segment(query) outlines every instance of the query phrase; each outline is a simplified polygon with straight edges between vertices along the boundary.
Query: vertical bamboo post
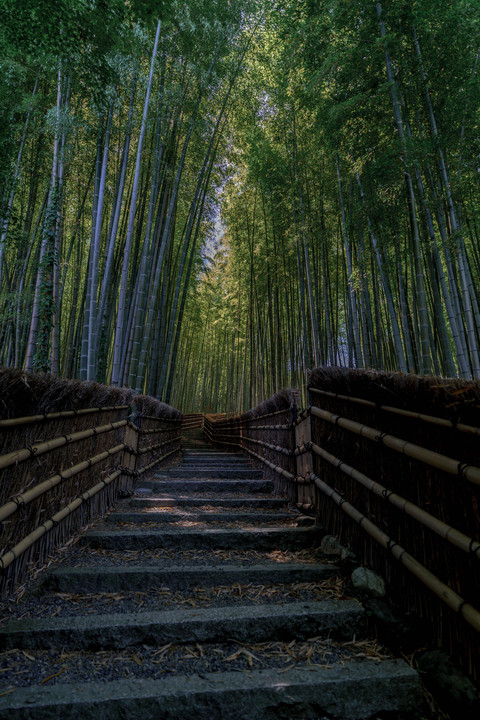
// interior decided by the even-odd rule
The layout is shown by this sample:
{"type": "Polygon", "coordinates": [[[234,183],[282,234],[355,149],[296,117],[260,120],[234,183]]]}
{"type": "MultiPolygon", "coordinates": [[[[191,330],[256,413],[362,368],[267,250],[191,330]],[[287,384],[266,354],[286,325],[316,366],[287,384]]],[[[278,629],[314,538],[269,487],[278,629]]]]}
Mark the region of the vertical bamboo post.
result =
{"type": "MultiPolygon", "coordinates": [[[[295,426],[295,439],[296,447],[300,447],[305,444],[311,442],[311,418],[310,414],[295,426]]],[[[312,452],[296,455],[296,473],[297,477],[306,477],[313,471],[312,452]]],[[[297,485],[297,503],[300,505],[310,505],[314,503],[314,499],[312,496],[311,485],[297,485]]]]}
{"type": "Polygon", "coordinates": [[[139,442],[139,438],[140,416],[136,415],[135,409],[131,409],[130,416],[131,422],[125,426],[124,442],[126,446],[122,458],[122,467],[127,471],[120,476],[119,486],[121,490],[128,492],[133,492],[135,481],[135,472],[137,468],[137,454],[139,442]],[[133,424],[137,421],[137,425],[133,424]]]}
{"type": "MultiPolygon", "coordinates": [[[[293,388],[292,391],[293,401],[291,407],[291,411],[289,423],[292,429],[292,440],[290,449],[294,448],[298,445],[297,434],[297,425],[296,423],[298,415],[298,406],[301,401],[301,390],[298,388],[293,388]]],[[[299,491],[298,484],[295,483],[293,487],[290,488],[289,493],[290,498],[296,505],[299,501],[299,491]]],[[[297,469],[298,463],[298,459],[294,458],[295,466],[294,473],[297,477],[299,473],[297,469]]]]}

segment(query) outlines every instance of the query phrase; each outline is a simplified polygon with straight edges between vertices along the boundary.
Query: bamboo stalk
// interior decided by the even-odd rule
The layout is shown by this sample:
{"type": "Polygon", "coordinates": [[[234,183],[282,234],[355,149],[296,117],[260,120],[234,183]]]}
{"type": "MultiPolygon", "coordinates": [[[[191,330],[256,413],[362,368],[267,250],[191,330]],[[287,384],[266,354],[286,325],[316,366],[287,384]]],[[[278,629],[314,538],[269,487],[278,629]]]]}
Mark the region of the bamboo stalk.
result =
{"type": "Polygon", "coordinates": [[[126,405],[120,406],[111,406],[56,412],[0,420],[0,429],[7,429],[11,427],[18,427],[24,425],[30,425],[44,421],[74,417],[91,414],[124,410],[128,410],[130,406],[126,405]]]}
{"type": "Polygon", "coordinates": [[[70,478],[114,455],[124,450],[126,445],[122,443],[95,456],[87,460],[81,462],[64,471],[57,473],[24,493],[16,496],[5,504],[0,507],[0,522],[12,515],[18,508],[25,505],[44,494],[65,480],[70,478]]]}
{"type": "Polygon", "coordinates": [[[350,517],[377,542],[388,551],[439,598],[452,609],[463,617],[475,630],[480,632],[480,612],[468,603],[448,586],[438,579],[435,575],[422,565],[402,547],[395,542],[342,496],[312,472],[311,477],[314,481],[317,488],[331,499],[350,517]]]}
{"type": "Polygon", "coordinates": [[[350,431],[361,436],[390,448],[395,451],[417,460],[452,475],[463,477],[470,482],[476,485],[480,485],[480,468],[475,466],[467,465],[460,461],[422,447],[375,429],[341,416],[333,414],[317,407],[312,407],[311,411],[314,416],[350,431]]]}
{"type": "Polygon", "coordinates": [[[314,443],[311,450],[342,472],[360,483],[376,495],[387,500],[394,506],[427,527],[441,537],[465,552],[474,554],[480,560],[480,543],[428,513],[413,503],[368,477],[318,446],[314,443]]]}
{"type": "Polygon", "coordinates": [[[31,447],[19,450],[0,456],[0,469],[4,469],[10,466],[24,461],[32,457],[41,455],[65,445],[83,440],[93,436],[103,434],[127,425],[128,420],[124,420],[96,427],[87,430],[75,432],[70,435],[64,435],[38,444],[31,447]]]}
{"type": "Polygon", "coordinates": [[[462,423],[456,423],[450,420],[408,410],[392,406],[380,405],[372,401],[347,395],[343,395],[313,388],[307,388],[313,393],[336,399],[375,408],[382,411],[407,417],[431,424],[445,427],[457,430],[464,433],[480,435],[480,428],[462,423]]]}
{"type": "Polygon", "coordinates": [[[124,472],[120,469],[114,472],[105,479],[101,481],[78,497],[50,518],[24,538],[0,558],[0,567],[3,571],[41,537],[78,508],[81,504],[95,495],[124,472]]]}

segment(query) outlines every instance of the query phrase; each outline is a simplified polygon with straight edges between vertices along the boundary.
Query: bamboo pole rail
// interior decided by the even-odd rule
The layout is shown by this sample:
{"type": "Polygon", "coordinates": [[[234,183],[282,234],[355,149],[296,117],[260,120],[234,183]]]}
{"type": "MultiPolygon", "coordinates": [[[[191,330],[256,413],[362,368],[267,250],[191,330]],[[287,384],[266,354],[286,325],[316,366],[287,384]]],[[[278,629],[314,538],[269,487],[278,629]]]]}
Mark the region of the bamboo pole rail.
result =
{"type": "Polygon", "coordinates": [[[22,507],[51,490],[63,481],[68,479],[97,464],[108,458],[128,448],[124,442],[103,452],[54,475],[25,492],[10,499],[7,503],[0,507],[0,522],[12,515],[19,507],[22,507]]]}
{"type": "Polygon", "coordinates": [[[78,497],[59,511],[15,545],[12,549],[6,552],[0,559],[0,569],[4,571],[10,565],[22,554],[45,534],[58,524],[79,507],[86,501],[90,499],[121,475],[123,474],[123,468],[115,471],[104,480],[101,481],[78,497]]]}
{"type": "Polygon", "coordinates": [[[136,416],[141,419],[153,420],[159,422],[163,422],[180,423],[182,422],[182,418],[176,418],[160,417],[147,415],[140,413],[136,416]]]}
{"type": "Polygon", "coordinates": [[[311,407],[311,413],[315,416],[332,424],[336,425],[375,442],[380,443],[393,450],[450,474],[461,477],[476,485],[480,485],[480,467],[469,465],[457,460],[391,435],[349,419],[329,412],[317,407],[311,407]]]}
{"type": "Polygon", "coordinates": [[[473,607],[420,563],[401,546],[392,539],[342,496],[312,472],[311,476],[317,488],[334,502],[366,532],[378,543],[399,561],[416,577],[438,597],[452,609],[463,617],[476,631],[480,633],[480,612],[473,607]]]}
{"type": "Polygon", "coordinates": [[[156,459],[150,463],[134,473],[137,476],[141,476],[141,475],[172,455],[176,454],[179,450],[179,448],[176,448],[157,459],[156,459]]]}
{"type": "Polygon", "coordinates": [[[294,455],[294,451],[278,446],[271,444],[242,435],[242,440],[246,440],[252,443],[265,447],[274,451],[291,457],[294,455]]]}
{"type": "Polygon", "coordinates": [[[121,406],[109,406],[56,412],[19,417],[0,420],[0,429],[5,429],[23,426],[51,420],[82,416],[90,414],[130,410],[130,405],[123,405],[121,406]]]}
{"type": "Polygon", "coordinates": [[[158,433],[162,433],[171,432],[175,429],[169,428],[155,428],[147,429],[139,428],[135,427],[135,430],[141,435],[148,435],[158,433]]]}
{"type": "Polygon", "coordinates": [[[447,419],[411,411],[393,406],[383,405],[362,398],[334,393],[314,388],[308,388],[309,392],[327,397],[365,406],[389,413],[398,415],[431,424],[441,426],[464,433],[480,435],[480,428],[466,424],[455,422],[447,419]]]}
{"type": "Polygon", "coordinates": [[[287,413],[291,409],[287,408],[286,409],[280,410],[255,417],[246,420],[240,421],[233,418],[228,419],[224,421],[215,422],[216,427],[229,427],[230,423],[235,422],[239,426],[243,426],[247,425],[252,422],[256,422],[263,419],[276,416],[287,413]]]}
{"type": "Polygon", "coordinates": [[[137,450],[136,453],[139,456],[158,449],[164,446],[181,440],[181,436],[180,436],[152,445],[148,447],[137,450]]]}
{"type": "Polygon", "coordinates": [[[296,481],[296,477],[291,473],[284,469],[267,460],[260,455],[254,452],[247,448],[244,448],[245,451],[260,461],[278,474],[279,474],[294,482],[296,481]]]}
{"type": "Polygon", "coordinates": [[[41,455],[68,444],[80,441],[86,439],[95,435],[99,435],[124,427],[129,423],[126,419],[120,421],[73,433],[69,435],[63,435],[58,437],[41,443],[0,456],[0,469],[4,469],[8,467],[24,461],[32,457],[41,455]]]}
{"type": "Polygon", "coordinates": [[[395,507],[427,527],[441,537],[465,552],[471,553],[480,560],[480,542],[466,535],[433,516],[418,506],[365,475],[312,442],[312,452],[321,457],[346,475],[357,481],[373,493],[389,502],[395,507]]]}
{"type": "Polygon", "coordinates": [[[250,426],[250,429],[265,430],[292,430],[293,425],[291,424],[281,424],[283,425],[278,425],[250,426]]]}

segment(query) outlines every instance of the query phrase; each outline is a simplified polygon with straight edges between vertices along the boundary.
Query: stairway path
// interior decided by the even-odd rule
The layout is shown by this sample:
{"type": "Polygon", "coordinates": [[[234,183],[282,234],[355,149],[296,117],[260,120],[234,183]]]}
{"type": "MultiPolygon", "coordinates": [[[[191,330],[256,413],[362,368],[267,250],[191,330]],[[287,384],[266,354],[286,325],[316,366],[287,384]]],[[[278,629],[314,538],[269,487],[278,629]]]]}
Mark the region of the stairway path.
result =
{"type": "Polygon", "coordinates": [[[347,593],[341,571],[318,551],[321,534],[318,528],[297,526],[298,513],[271,495],[272,487],[243,457],[212,451],[196,432],[183,452],[182,463],[160,472],[137,488],[135,496],[123,502],[64,553],[33,591],[4,603],[0,628],[0,719],[7,718],[114,718],[144,719],[197,717],[221,720],[226,717],[261,719],[315,718],[325,720],[421,717],[422,700],[417,674],[402,660],[395,659],[364,634],[365,616],[361,604],[347,593]]]}

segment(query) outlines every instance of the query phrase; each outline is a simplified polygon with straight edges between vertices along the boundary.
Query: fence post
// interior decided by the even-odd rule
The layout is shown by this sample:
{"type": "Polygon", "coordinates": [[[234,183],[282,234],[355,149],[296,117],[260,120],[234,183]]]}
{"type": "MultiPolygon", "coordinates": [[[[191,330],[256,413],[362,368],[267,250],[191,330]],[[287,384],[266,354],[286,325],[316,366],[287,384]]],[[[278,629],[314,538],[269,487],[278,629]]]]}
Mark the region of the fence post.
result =
{"type": "MultiPolygon", "coordinates": [[[[293,390],[294,402],[293,408],[294,436],[294,447],[298,448],[307,443],[311,442],[311,423],[309,414],[299,422],[297,422],[298,418],[297,404],[301,401],[301,393],[300,389],[293,390]]],[[[309,474],[313,469],[312,452],[295,455],[295,473],[296,477],[308,478],[309,474]]],[[[296,493],[295,502],[300,509],[309,510],[313,508],[313,499],[311,496],[310,485],[296,483],[296,493]]]]}
{"type": "Polygon", "coordinates": [[[125,427],[124,442],[126,446],[122,458],[122,467],[126,472],[121,476],[119,486],[120,490],[129,493],[133,491],[135,482],[135,474],[137,467],[137,455],[139,440],[140,414],[138,418],[134,409],[131,409],[129,418],[130,422],[125,427]],[[138,422],[138,427],[134,423],[138,422]]]}

